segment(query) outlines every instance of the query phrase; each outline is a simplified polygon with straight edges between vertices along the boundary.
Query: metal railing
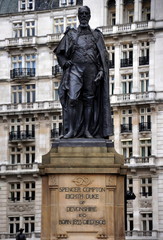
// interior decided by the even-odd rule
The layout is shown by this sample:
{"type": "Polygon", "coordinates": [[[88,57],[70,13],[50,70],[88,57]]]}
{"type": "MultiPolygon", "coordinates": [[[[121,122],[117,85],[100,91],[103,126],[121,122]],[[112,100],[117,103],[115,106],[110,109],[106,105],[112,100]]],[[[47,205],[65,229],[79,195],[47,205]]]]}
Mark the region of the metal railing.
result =
{"type": "MultiPolygon", "coordinates": [[[[17,233],[6,233],[8,234],[4,233],[5,234],[1,233],[0,235],[0,239],[16,239],[16,237],[17,233]]],[[[41,237],[41,233],[37,232],[34,232],[30,233],[25,233],[26,238],[30,239],[29,238],[35,239],[36,238],[40,238],[41,237]]]]}
{"type": "Polygon", "coordinates": [[[149,65],[149,56],[142,56],[144,57],[139,57],[139,65],[149,65]]]}
{"type": "Polygon", "coordinates": [[[121,59],[121,67],[128,67],[133,66],[133,59],[131,58],[127,58],[125,59],[121,59]]]}
{"type": "Polygon", "coordinates": [[[62,72],[62,68],[58,65],[54,65],[56,66],[52,66],[52,75],[54,76],[61,75],[63,71],[62,72]]]}
{"type": "Polygon", "coordinates": [[[132,124],[121,124],[121,133],[125,133],[132,132],[132,124]]]}
{"type": "Polygon", "coordinates": [[[11,70],[10,71],[10,76],[13,80],[15,78],[30,77],[35,77],[35,68],[15,68],[11,70]]]}
{"type": "Polygon", "coordinates": [[[151,131],[151,122],[141,122],[143,123],[139,123],[139,132],[146,131],[151,131]]]}
{"type": "Polygon", "coordinates": [[[9,139],[10,141],[17,140],[25,140],[34,139],[35,137],[35,132],[33,131],[11,131],[9,134],[9,139]]]}

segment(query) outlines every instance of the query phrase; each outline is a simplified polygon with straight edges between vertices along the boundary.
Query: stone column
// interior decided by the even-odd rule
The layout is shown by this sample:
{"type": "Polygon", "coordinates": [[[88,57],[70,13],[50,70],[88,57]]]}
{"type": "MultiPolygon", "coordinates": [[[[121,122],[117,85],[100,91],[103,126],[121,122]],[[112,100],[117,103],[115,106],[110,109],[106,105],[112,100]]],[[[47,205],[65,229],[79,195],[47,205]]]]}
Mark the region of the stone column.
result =
{"type": "Polygon", "coordinates": [[[151,20],[155,20],[156,4],[156,1],[151,0],[151,5],[150,3],[151,7],[151,20]]]}
{"type": "Polygon", "coordinates": [[[133,93],[139,92],[139,73],[138,69],[139,65],[139,43],[138,41],[134,41],[133,44],[133,93]]]}
{"type": "Polygon", "coordinates": [[[123,24],[123,0],[116,0],[116,24],[123,24]]]}
{"type": "Polygon", "coordinates": [[[9,125],[7,117],[3,117],[3,119],[0,125],[1,139],[0,143],[2,147],[0,149],[0,160],[1,164],[4,163],[2,164],[6,163],[5,164],[10,162],[10,156],[9,158],[6,156],[9,156],[9,149],[8,145],[9,135],[10,128],[9,130],[9,125]]]}
{"type": "Polygon", "coordinates": [[[137,22],[142,20],[142,0],[135,0],[134,3],[134,21],[137,22]]]}
{"type": "Polygon", "coordinates": [[[155,39],[151,39],[149,49],[149,91],[155,91],[155,39]]]}
{"type": "Polygon", "coordinates": [[[115,80],[115,85],[114,94],[120,94],[120,70],[119,72],[120,66],[120,57],[119,59],[120,53],[120,45],[121,44],[117,43],[115,45],[115,78],[114,76],[115,80]]]}
{"type": "Polygon", "coordinates": [[[105,0],[104,2],[104,6],[103,10],[104,8],[103,13],[103,25],[106,26],[107,26],[107,21],[108,15],[107,17],[108,13],[107,0],[105,0]]]}
{"type": "Polygon", "coordinates": [[[157,129],[159,129],[157,125],[157,107],[151,106],[151,112],[152,110],[151,119],[151,132],[152,140],[151,138],[152,153],[151,151],[152,156],[157,156],[157,148],[158,150],[157,143],[158,143],[157,140],[157,133],[159,130],[157,129]]]}
{"type": "Polygon", "coordinates": [[[132,110],[133,111],[132,124],[133,140],[133,155],[134,157],[138,157],[139,155],[139,139],[138,141],[139,137],[139,116],[138,109],[135,107],[133,107],[132,110]]]}
{"type": "Polygon", "coordinates": [[[114,114],[114,136],[116,136],[114,140],[114,145],[117,152],[120,153],[121,149],[120,133],[120,128],[121,120],[119,112],[120,110],[116,107],[113,108],[114,114]]]}
{"type": "Polygon", "coordinates": [[[135,232],[140,231],[140,214],[139,203],[140,193],[139,195],[140,189],[139,180],[137,176],[136,176],[134,177],[133,178],[133,191],[136,196],[136,198],[133,202],[134,216],[134,223],[133,234],[136,235],[138,234],[135,232]]]}
{"type": "Polygon", "coordinates": [[[158,216],[158,177],[153,177],[152,180],[152,194],[153,196],[152,201],[153,217],[153,231],[158,231],[159,226],[158,223],[159,223],[158,216]]]}

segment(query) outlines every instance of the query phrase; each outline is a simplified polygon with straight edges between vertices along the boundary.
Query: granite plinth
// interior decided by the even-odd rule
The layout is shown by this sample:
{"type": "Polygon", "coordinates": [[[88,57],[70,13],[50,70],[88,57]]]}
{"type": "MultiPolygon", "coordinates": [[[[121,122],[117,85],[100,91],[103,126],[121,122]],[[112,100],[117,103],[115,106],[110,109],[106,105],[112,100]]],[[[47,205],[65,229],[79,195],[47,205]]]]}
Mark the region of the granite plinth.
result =
{"type": "Polygon", "coordinates": [[[62,139],[52,143],[52,148],[49,153],[43,156],[43,161],[40,167],[40,173],[42,177],[42,227],[41,240],[67,239],[72,240],[93,240],[97,239],[120,240],[125,240],[124,221],[124,180],[126,173],[126,167],[124,167],[124,161],[122,156],[115,152],[112,142],[104,139],[62,139]]]}
{"type": "Polygon", "coordinates": [[[53,144],[52,142],[52,148],[55,147],[59,147],[57,146],[64,147],[114,147],[114,143],[110,140],[109,139],[93,138],[90,139],[86,138],[73,138],[71,139],[60,139],[56,140],[53,144]]]}

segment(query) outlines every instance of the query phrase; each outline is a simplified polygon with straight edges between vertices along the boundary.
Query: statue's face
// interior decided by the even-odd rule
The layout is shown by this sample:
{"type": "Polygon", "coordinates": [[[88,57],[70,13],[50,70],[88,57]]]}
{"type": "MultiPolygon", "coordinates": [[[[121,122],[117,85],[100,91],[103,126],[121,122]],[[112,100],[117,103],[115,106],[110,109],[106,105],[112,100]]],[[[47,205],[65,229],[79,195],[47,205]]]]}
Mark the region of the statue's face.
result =
{"type": "Polygon", "coordinates": [[[80,22],[80,26],[85,27],[87,27],[90,19],[90,12],[85,8],[80,8],[80,10],[78,14],[79,22],[80,22]]]}

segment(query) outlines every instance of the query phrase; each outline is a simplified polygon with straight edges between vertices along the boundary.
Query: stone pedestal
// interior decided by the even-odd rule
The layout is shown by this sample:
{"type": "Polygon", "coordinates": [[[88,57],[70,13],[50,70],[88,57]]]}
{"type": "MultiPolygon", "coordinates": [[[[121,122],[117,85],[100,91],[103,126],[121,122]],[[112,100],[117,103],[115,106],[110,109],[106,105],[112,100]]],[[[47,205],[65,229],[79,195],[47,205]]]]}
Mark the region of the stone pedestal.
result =
{"type": "Polygon", "coordinates": [[[71,140],[61,140],[54,143],[51,150],[47,155],[43,156],[43,161],[40,167],[40,173],[42,176],[42,217],[41,240],[67,239],[72,240],[93,240],[97,239],[120,240],[125,240],[124,224],[124,180],[126,173],[126,169],[123,164],[123,157],[114,151],[113,145],[110,141],[101,139],[93,139],[89,140],[83,139],[73,139],[71,140]]]}

